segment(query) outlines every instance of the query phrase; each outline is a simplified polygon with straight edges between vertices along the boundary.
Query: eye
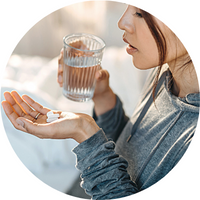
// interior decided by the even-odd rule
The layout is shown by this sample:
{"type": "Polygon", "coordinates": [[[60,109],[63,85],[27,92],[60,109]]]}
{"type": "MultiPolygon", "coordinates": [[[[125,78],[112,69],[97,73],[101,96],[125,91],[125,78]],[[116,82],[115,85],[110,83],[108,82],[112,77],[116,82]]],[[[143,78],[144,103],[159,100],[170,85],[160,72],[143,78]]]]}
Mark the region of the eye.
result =
{"type": "Polygon", "coordinates": [[[142,18],[143,17],[141,13],[137,12],[133,15],[135,15],[140,18],[142,18]]]}

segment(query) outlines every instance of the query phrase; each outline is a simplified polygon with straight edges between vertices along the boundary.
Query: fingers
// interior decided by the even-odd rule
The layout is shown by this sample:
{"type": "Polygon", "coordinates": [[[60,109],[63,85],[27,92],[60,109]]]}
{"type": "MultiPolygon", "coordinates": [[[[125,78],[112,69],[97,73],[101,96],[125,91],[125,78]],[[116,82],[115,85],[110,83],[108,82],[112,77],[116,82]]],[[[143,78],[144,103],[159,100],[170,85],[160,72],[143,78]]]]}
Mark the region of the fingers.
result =
{"type": "Polygon", "coordinates": [[[5,113],[13,125],[16,129],[21,130],[26,132],[26,130],[16,122],[16,120],[19,116],[14,111],[10,104],[6,101],[4,101],[2,102],[2,106],[3,108],[5,113]]]}
{"type": "Polygon", "coordinates": [[[48,114],[46,113],[52,110],[49,109],[44,107],[38,103],[28,96],[26,95],[22,95],[22,98],[33,108],[38,112],[44,115],[48,114]]]}
{"type": "Polygon", "coordinates": [[[100,70],[96,72],[95,77],[97,81],[108,80],[110,75],[109,76],[109,72],[107,70],[101,69],[100,70]]]}
{"type": "MultiPolygon", "coordinates": [[[[53,127],[56,125],[52,125],[55,123],[47,124],[46,121],[46,114],[51,110],[42,106],[26,95],[23,95],[23,100],[16,91],[12,91],[11,93],[9,92],[4,92],[5,100],[6,101],[2,101],[2,106],[8,118],[16,129],[26,132],[27,132],[40,138],[50,138],[55,137],[53,133],[57,133],[53,127]],[[37,118],[39,119],[34,119],[36,112],[38,115],[38,112],[42,114],[37,118]],[[33,107],[36,111],[32,110],[33,107]]],[[[54,113],[57,113],[61,115],[62,111],[54,111],[54,113]]]]}
{"type": "Polygon", "coordinates": [[[23,94],[22,99],[16,91],[12,91],[11,93],[7,92],[4,93],[5,99],[9,102],[10,102],[16,112],[19,116],[23,117],[27,114],[34,118],[38,113],[38,112],[44,115],[47,115],[45,114],[51,110],[49,109],[44,107],[38,103],[36,102],[28,96],[23,94]],[[34,109],[36,110],[33,110],[34,109]]]}
{"type": "MultiPolygon", "coordinates": [[[[28,114],[34,118],[35,118],[35,117],[38,113],[39,112],[34,110],[25,102],[24,101],[19,95],[16,91],[12,91],[11,94],[17,102],[22,109],[28,114]]],[[[23,115],[18,115],[21,116],[23,115]]]]}
{"type": "Polygon", "coordinates": [[[63,53],[64,51],[62,47],[60,54],[60,55],[58,59],[58,68],[57,81],[59,84],[61,88],[63,85],[63,68],[64,64],[63,59],[63,53]]]}
{"type": "MultiPolygon", "coordinates": [[[[13,111],[14,112],[19,116],[23,116],[22,117],[26,115],[25,111],[19,106],[14,98],[11,93],[7,92],[5,92],[4,95],[5,99],[10,106],[10,107],[13,111]]],[[[9,108],[7,105],[6,108],[9,108]]],[[[10,109],[9,110],[10,112],[10,109]]]]}

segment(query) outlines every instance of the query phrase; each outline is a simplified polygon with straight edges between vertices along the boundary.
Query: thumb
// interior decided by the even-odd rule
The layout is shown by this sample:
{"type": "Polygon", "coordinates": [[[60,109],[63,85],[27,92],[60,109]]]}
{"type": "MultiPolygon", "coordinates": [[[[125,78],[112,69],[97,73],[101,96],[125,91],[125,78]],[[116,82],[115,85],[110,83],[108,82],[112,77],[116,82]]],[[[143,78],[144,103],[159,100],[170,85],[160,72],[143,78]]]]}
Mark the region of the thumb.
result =
{"type": "Polygon", "coordinates": [[[23,131],[28,132],[27,127],[31,125],[32,124],[34,124],[29,120],[21,118],[17,118],[16,121],[19,126],[20,124],[20,127],[23,131]]]}
{"type": "Polygon", "coordinates": [[[21,127],[18,128],[23,131],[31,134],[42,139],[45,138],[50,138],[52,133],[52,129],[51,125],[42,124],[38,124],[34,123],[30,120],[20,117],[16,119],[17,124],[21,127]]]}

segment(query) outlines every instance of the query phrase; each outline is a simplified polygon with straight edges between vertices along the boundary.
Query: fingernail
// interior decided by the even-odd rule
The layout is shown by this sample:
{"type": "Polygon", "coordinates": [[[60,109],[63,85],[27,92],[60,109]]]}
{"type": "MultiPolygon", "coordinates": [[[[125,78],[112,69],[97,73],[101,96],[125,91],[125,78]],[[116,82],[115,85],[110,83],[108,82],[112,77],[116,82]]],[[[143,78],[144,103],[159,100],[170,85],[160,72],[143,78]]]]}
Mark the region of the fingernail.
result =
{"type": "Polygon", "coordinates": [[[58,82],[62,83],[60,82],[64,81],[61,79],[63,79],[61,75],[59,75],[58,78],[58,82]]]}
{"type": "Polygon", "coordinates": [[[24,127],[24,122],[22,120],[18,119],[16,121],[20,126],[24,127]]]}
{"type": "Polygon", "coordinates": [[[59,64],[59,71],[62,71],[62,64],[59,64]]]}

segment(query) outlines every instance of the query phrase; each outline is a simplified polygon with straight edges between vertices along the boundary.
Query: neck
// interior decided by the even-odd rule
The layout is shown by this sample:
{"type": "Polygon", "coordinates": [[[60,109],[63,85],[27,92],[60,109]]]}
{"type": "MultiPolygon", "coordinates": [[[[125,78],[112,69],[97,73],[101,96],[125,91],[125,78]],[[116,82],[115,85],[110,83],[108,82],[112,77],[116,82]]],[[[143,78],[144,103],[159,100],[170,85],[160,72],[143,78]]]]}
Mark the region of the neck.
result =
{"type": "Polygon", "coordinates": [[[193,93],[198,93],[199,91],[199,87],[197,75],[194,66],[192,62],[191,62],[185,66],[182,66],[181,63],[183,62],[175,61],[174,62],[168,63],[170,71],[171,71],[173,78],[173,82],[172,93],[177,96],[180,97],[184,97],[188,94],[193,93]]]}

